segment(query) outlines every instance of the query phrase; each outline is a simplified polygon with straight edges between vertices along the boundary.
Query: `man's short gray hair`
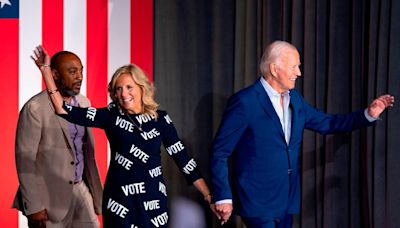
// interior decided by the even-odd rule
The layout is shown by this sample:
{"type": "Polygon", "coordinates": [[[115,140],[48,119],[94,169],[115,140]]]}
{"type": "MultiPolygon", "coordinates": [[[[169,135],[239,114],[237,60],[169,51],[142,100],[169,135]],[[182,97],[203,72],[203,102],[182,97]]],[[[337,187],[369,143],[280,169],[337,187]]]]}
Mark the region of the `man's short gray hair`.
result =
{"type": "Polygon", "coordinates": [[[277,62],[282,56],[284,51],[288,50],[288,49],[297,51],[297,48],[293,45],[285,41],[277,40],[268,45],[265,50],[262,56],[259,67],[260,67],[260,71],[262,75],[266,75],[269,71],[269,64],[277,62]]]}

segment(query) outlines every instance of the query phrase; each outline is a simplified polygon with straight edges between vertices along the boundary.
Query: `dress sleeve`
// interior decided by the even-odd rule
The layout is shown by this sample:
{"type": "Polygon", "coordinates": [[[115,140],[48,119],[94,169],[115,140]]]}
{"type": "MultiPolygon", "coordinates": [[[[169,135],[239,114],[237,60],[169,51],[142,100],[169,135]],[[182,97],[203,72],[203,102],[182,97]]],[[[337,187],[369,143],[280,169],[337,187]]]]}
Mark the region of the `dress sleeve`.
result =
{"type": "Polygon", "coordinates": [[[67,114],[58,114],[63,118],[64,118],[68,121],[82,126],[91,127],[101,128],[104,129],[108,119],[110,115],[110,112],[108,108],[102,108],[98,109],[93,107],[84,107],[86,108],[71,106],[65,102],[63,103],[63,107],[67,112],[67,114]]]}
{"type": "Polygon", "coordinates": [[[162,140],[167,152],[173,159],[181,171],[184,175],[188,183],[192,183],[202,177],[197,165],[196,161],[188,154],[186,148],[178,136],[176,129],[173,124],[171,119],[166,112],[159,112],[159,120],[163,130],[162,133],[162,140]]]}

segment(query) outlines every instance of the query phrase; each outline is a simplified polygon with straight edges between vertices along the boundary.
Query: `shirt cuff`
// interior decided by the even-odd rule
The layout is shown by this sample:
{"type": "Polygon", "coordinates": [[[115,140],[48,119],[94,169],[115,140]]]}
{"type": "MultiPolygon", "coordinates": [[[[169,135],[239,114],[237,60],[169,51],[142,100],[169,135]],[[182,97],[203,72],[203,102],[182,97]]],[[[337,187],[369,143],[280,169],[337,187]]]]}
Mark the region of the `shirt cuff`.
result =
{"type": "Polygon", "coordinates": [[[368,113],[368,109],[367,108],[364,110],[364,114],[366,118],[369,122],[374,122],[372,121],[380,120],[379,116],[378,118],[375,118],[369,115],[368,113]]]}
{"type": "Polygon", "coordinates": [[[220,200],[215,202],[216,205],[221,204],[228,203],[232,204],[232,199],[223,199],[225,200],[220,200]]]}

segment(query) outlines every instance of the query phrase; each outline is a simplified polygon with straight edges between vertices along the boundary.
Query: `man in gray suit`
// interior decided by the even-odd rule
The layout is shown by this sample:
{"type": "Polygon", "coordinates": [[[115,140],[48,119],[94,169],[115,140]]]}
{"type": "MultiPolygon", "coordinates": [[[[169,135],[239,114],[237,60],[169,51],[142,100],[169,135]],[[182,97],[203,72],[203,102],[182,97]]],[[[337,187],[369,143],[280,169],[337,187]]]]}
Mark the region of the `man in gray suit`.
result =
{"type": "Polygon", "coordinates": [[[45,67],[51,67],[58,89],[51,91],[45,90],[34,96],[26,103],[20,113],[17,128],[15,154],[16,152],[16,164],[20,186],[12,206],[27,215],[29,227],[100,227],[97,215],[101,213],[101,206],[102,188],[97,167],[95,160],[93,135],[90,129],[70,123],[56,115],[48,95],[59,92],[63,96],[64,101],[72,105],[86,107],[90,105],[89,100],[85,97],[79,94],[82,80],[82,74],[83,66],[78,56],[68,51],[62,51],[57,53],[52,57],[50,66],[46,65],[45,67]]]}

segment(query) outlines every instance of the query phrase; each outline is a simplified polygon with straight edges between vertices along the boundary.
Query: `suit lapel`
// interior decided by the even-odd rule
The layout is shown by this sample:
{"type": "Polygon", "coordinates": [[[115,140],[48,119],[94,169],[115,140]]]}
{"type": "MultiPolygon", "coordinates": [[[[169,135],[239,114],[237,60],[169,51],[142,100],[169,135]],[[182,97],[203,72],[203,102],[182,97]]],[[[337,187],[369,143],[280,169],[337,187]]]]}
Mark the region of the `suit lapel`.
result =
{"type": "Polygon", "coordinates": [[[301,111],[299,103],[298,96],[296,96],[294,91],[292,90],[291,89],[290,98],[290,107],[292,111],[291,130],[291,135],[289,144],[289,146],[291,142],[292,144],[293,138],[297,137],[296,132],[299,132],[297,131],[298,125],[298,120],[300,112],[301,111]]]}
{"type": "Polygon", "coordinates": [[[275,127],[279,129],[280,134],[284,141],[285,141],[285,137],[283,131],[280,121],[280,120],[273,106],[271,101],[261,83],[259,79],[255,84],[255,89],[257,93],[257,98],[261,106],[270,118],[271,118],[273,123],[275,127]]]}
{"type": "MultiPolygon", "coordinates": [[[[67,142],[68,142],[69,146],[73,152],[73,153],[75,157],[75,148],[71,139],[68,128],[68,122],[63,118],[57,115],[56,118],[61,128],[65,138],[66,138],[67,142]]],[[[52,104],[50,98],[49,101],[49,105],[52,111],[55,113],[55,110],[52,104]]]]}

